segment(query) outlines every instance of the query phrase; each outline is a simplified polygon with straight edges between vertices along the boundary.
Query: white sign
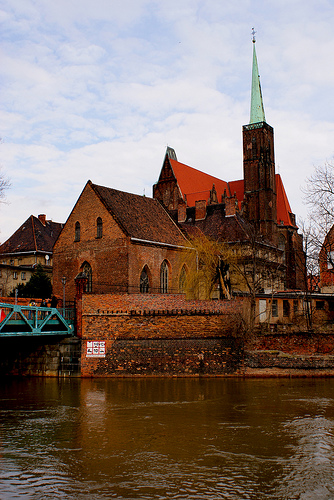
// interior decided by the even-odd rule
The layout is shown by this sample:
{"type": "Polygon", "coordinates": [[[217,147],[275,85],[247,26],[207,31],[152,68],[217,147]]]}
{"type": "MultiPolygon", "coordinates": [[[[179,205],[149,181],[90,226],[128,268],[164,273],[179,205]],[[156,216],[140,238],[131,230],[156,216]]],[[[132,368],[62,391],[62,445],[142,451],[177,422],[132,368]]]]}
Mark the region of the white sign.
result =
{"type": "Polygon", "coordinates": [[[105,341],[87,341],[86,357],[96,357],[100,358],[105,357],[106,350],[105,349],[105,341]]]}

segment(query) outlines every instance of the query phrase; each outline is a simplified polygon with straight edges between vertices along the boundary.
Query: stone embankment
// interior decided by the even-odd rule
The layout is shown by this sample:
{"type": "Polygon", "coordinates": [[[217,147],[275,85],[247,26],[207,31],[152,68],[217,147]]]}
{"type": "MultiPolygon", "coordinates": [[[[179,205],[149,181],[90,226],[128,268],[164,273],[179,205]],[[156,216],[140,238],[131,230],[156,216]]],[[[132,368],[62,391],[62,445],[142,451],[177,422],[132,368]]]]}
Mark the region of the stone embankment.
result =
{"type": "Polygon", "coordinates": [[[181,295],[115,295],[84,295],[78,305],[77,324],[79,337],[59,340],[23,338],[9,339],[0,339],[0,374],[39,376],[123,377],[144,376],[180,376],[277,377],[334,376],[334,331],[308,333],[283,331],[274,333],[260,331],[245,335],[243,329],[244,302],[239,299],[231,301],[188,301],[181,295]]]}

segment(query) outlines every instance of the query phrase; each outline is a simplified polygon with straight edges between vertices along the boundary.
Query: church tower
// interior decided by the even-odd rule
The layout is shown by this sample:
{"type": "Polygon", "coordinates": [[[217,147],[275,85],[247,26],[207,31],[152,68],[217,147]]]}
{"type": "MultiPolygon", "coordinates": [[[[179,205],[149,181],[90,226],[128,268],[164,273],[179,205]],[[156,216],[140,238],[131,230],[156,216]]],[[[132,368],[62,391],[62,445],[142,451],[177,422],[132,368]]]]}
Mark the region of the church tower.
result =
{"type": "Polygon", "coordinates": [[[277,244],[277,219],[276,196],[275,168],[274,151],[274,132],[272,127],[266,123],[255,46],[255,33],[253,29],[253,57],[251,103],[250,120],[248,125],[243,126],[243,158],[244,180],[244,188],[247,218],[255,227],[256,231],[260,233],[267,241],[273,244],[277,244]]]}

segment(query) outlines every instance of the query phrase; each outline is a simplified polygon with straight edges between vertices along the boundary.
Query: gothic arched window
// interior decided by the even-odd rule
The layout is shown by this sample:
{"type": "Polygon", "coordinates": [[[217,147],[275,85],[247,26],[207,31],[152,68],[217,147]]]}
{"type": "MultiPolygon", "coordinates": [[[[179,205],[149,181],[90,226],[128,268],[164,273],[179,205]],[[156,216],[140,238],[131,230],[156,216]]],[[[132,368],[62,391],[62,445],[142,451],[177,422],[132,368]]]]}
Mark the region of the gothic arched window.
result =
{"type": "Polygon", "coordinates": [[[77,221],[75,224],[75,240],[73,241],[80,241],[80,222],[77,221]]]}
{"type": "Polygon", "coordinates": [[[186,291],[186,286],[187,276],[186,267],[184,264],[183,267],[182,267],[179,279],[179,289],[180,293],[185,293],[186,291]]]}
{"type": "Polygon", "coordinates": [[[160,292],[163,293],[168,293],[168,267],[167,262],[168,261],[164,260],[161,265],[160,274],[160,292]]]}
{"type": "Polygon", "coordinates": [[[98,217],[96,222],[97,226],[97,232],[96,237],[98,238],[102,238],[103,230],[103,226],[101,217],[98,217]]]}
{"type": "Polygon", "coordinates": [[[145,266],[142,271],[140,277],[140,293],[149,293],[150,284],[149,281],[149,275],[148,273],[149,271],[147,266],[145,266]]]}
{"type": "Polygon", "coordinates": [[[81,267],[82,271],[86,276],[87,277],[86,292],[92,292],[92,269],[89,263],[85,261],[81,267]]]}

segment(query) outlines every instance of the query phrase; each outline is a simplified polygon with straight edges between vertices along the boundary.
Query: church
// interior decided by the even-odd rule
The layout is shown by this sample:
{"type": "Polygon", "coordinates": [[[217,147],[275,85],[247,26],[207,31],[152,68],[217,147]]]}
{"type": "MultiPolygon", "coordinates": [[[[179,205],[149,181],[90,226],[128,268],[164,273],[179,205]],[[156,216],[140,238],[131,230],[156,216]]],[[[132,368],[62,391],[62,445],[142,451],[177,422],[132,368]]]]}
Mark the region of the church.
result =
{"type": "Polygon", "coordinates": [[[88,181],[67,220],[55,244],[53,251],[54,294],[62,296],[62,283],[66,282],[67,298],[72,301],[75,296],[75,279],[79,276],[86,276],[86,293],[186,293],[187,277],[201,267],[197,245],[198,239],[213,241],[223,244],[227,254],[217,255],[217,280],[216,287],[210,298],[227,298],[234,293],[270,293],[281,290],[301,290],[305,288],[305,260],[302,240],[280,176],[275,172],[274,129],[266,123],[254,39],[250,123],[243,126],[243,179],[227,182],[178,161],[175,150],[168,146],[157,183],[153,187],[153,198],[131,194],[95,184],[88,181]]]}

